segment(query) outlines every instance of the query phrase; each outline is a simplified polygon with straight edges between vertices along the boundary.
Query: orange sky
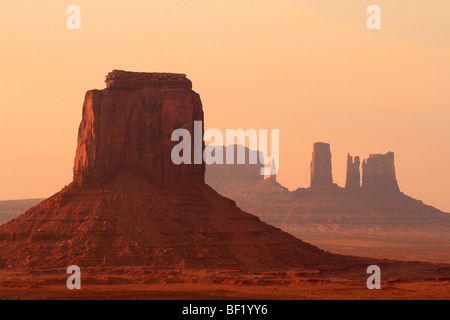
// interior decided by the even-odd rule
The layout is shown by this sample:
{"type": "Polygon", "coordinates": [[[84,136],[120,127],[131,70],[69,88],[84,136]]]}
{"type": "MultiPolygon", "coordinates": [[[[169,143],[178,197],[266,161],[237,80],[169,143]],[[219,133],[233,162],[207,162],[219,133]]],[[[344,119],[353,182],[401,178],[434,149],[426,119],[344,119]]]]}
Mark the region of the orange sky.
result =
{"type": "Polygon", "coordinates": [[[274,0],[120,1],[108,0],[42,1],[0,0],[0,200],[50,196],[71,181],[77,134],[85,91],[94,88],[104,88],[104,76],[113,69],[186,73],[201,96],[204,105],[206,128],[280,128],[280,162],[279,181],[291,189],[309,186],[309,167],[313,141],[331,142],[334,180],[342,186],[345,181],[346,152],[366,158],[369,153],[395,152],[397,173],[401,191],[450,212],[450,147],[450,1],[328,1],[274,0]],[[67,30],[65,9],[71,4],[80,5],[82,15],[81,30],[67,30]],[[382,30],[366,29],[366,9],[371,3],[381,6],[382,30]]]}

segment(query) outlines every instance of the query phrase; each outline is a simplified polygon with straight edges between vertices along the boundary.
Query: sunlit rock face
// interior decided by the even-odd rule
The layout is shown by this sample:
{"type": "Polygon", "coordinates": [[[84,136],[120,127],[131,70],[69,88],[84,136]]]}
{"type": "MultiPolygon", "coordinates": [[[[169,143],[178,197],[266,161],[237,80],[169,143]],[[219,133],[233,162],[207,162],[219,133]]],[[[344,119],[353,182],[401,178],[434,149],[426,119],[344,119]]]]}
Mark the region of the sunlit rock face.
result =
{"type": "MultiPolygon", "coordinates": [[[[128,72],[115,70],[106,76],[107,88],[102,90],[91,90],[86,93],[81,124],[79,128],[77,147],[74,166],[74,181],[80,183],[95,183],[109,180],[121,173],[139,173],[146,177],[151,184],[167,186],[176,183],[188,183],[194,181],[204,181],[204,164],[176,165],[171,161],[171,150],[177,142],[171,142],[172,132],[179,128],[188,129],[193,138],[193,121],[203,121],[202,103],[198,94],[192,90],[191,81],[183,74],[161,73],[148,73],[128,72]]],[[[191,139],[191,150],[194,150],[194,139],[191,139]]]]}

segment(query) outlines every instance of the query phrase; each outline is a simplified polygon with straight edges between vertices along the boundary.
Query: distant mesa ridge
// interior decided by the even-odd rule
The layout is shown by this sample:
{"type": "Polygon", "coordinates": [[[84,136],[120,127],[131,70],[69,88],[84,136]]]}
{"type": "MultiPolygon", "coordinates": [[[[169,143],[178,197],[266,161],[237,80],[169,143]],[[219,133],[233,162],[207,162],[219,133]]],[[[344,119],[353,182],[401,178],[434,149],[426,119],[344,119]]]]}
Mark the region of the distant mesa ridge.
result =
{"type": "MultiPolygon", "coordinates": [[[[358,190],[361,188],[364,190],[376,192],[400,192],[396,178],[394,159],[394,152],[389,152],[385,154],[370,154],[368,159],[365,159],[362,164],[362,185],[361,187],[360,158],[357,156],[353,158],[349,153],[347,157],[347,168],[345,189],[350,190],[358,190]]],[[[313,144],[313,151],[311,165],[311,188],[315,188],[320,187],[324,188],[336,186],[333,182],[332,173],[332,166],[330,146],[328,143],[318,142],[313,144]]]]}
{"type": "MultiPolygon", "coordinates": [[[[343,189],[350,192],[355,191],[364,191],[375,194],[380,192],[387,193],[399,193],[400,191],[396,177],[394,159],[394,152],[388,152],[385,154],[370,154],[368,159],[365,159],[361,165],[360,156],[355,156],[347,155],[346,180],[344,188],[339,187],[333,180],[332,171],[332,157],[330,143],[316,142],[313,146],[312,158],[310,168],[310,190],[321,191],[343,189]]],[[[254,185],[264,179],[259,173],[262,165],[258,164],[232,165],[208,165],[206,169],[206,181],[217,190],[226,193],[233,189],[246,188],[254,185]]],[[[245,148],[246,156],[248,160],[249,149],[239,145],[230,145],[226,148],[245,148]]],[[[276,175],[269,177],[276,182],[276,175]]]]}
{"type": "Polygon", "coordinates": [[[438,261],[450,261],[450,256],[447,245],[450,241],[450,215],[400,192],[396,177],[393,151],[383,154],[373,154],[361,163],[359,156],[347,155],[347,170],[345,186],[341,187],[334,183],[332,175],[330,144],[320,142],[314,144],[311,165],[311,185],[307,188],[301,187],[291,191],[277,182],[275,175],[264,180],[258,175],[259,169],[258,165],[220,171],[220,165],[206,165],[206,182],[220,193],[236,201],[237,205],[244,210],[259,216],[263,220],[301,238],[320,245],[328,250],[359,255],[369,255],[375,257],[438,261]],[[211,179],[211,172],[215,173],[215,178],[211,179]],[[367,246],[367,241],[371,241],[372,245],[367,246]]]}
{"type": "MultiPolygon", "coordinates": [[[[256,164],[252,164],[248,161],[250,154],[250,149],[241,145],[227,145],[229,146],[215,147],[218,148],[222,148],[223,164],[219,164],[207,165],[205,180],[212,186],[222,186],[230,191],[236,189],[249,187],[265,179],[264,176],[259,173],[262,167],[258,160],[256,164]],[[230,149],[234,149],[234,164],[226,164],[226,155],[230,149]],[[239,152],[244,154],[246,160],[244,164],[237,164],[237,157],[239,152]],[[232,183],[223,183],[226,181],[230,181],[232,183]]],[[[263,158],[263,155],[261,151],[253,151],[257,153],[257,159],[263,158]]],[[[224,191],[220,187],[219,187],[220,191],[224,191]]]]}

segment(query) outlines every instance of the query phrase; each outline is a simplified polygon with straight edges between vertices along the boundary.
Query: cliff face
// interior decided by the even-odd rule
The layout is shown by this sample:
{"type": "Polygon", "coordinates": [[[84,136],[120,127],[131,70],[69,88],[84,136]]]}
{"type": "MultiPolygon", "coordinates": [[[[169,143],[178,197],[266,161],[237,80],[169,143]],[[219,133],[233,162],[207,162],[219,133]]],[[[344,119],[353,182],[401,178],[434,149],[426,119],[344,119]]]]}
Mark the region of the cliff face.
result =
{"type": "Polygon", "coordinates": [[[396,177],[394,161],[394,152],[389,152],[385,154],[371,154],[368,159],[364,160],[362,167],[362,186],[364,190],[375,192],[379,191],[394,192],[399,192],[399,189],[396,177]]]}
{"type": "Polygon", "coordinates": [[[171,142],[171,134],[175,129],[184,128],[191,132],[191,150],[194,150],[193,128],[194,120],[203,121],[202,105],[199,95],[193,91],[191,82],[182,74],[158,73],[138,73],[113,70],[106,78],[107,89],[101,90],[93,90],[86,93],[81,124],[79,128],[78,141],[74,166],[74,181],[80,184],[102,182],[107,181],[121,173],[135,173],[142,174],[153,184],[161,186],[177,183],[192,182],[193,180],[204,181],[204,165],[174,165],[171,160],[171,150],[178,142],[171,142]]]}
{"type": "Polygon", "coordinates": [[[348,154],[347,159],[347,166],[346,181],[345,188],[351,190],[358,190],[360,187],[360,159],[357,155],[353,160],[353,157],[348,154]]]}
{"type": "Polygon", "coordinates": [[[332,173],[331,153],[330,149],[330,145],[327,143],[318,142],[313,144],[313,151],[311,165],[311,187],[329,187],[333,186],[332,173]]]}

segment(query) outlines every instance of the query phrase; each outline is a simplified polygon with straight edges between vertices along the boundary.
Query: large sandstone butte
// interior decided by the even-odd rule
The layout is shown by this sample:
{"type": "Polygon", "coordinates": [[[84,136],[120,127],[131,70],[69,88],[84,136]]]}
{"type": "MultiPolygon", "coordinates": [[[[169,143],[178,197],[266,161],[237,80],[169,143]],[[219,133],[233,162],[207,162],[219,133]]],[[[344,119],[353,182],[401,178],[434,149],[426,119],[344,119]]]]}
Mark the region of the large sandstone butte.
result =
{"type": "Polygon", "coordinates": [[[204,182],[204,165],[173,165],[170,159],[171,149],[177,142],[171,142],[171,132],[178,128],[185,128],[193,134],[193,120],[203,120],[202,104],[199,95],[192,90],[190,81],[182,74],[138,73],[115,70],[106,77],[107,89],[87,91],[79,131],[73,182],[54,195],[35,206],[19,217],[0,227],[0,266],[19,269],[66,267],[72,264],[82,267],[99,266],[151,266],[155,268],[254,268],[258,269],[283,268],[322,268],[361,260],[329,254],[261,221],[255,216],[241,211],[233,201],[221,196],[204,182]]]}

